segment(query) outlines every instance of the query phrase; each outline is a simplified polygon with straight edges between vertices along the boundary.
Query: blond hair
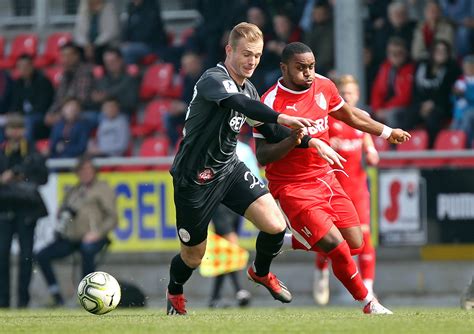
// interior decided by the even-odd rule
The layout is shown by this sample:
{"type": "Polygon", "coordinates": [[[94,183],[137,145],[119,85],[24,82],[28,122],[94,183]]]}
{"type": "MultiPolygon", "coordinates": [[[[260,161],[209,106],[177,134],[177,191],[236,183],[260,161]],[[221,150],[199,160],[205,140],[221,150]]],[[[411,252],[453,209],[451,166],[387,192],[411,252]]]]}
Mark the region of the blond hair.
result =
{"type": "Polygon", "coordinates": [[[347,84],[354,84],[358,86],[359,86],[359,84],[357,80],[354,76],[349,74],[344,74],[346,75],[341,75],[338,79],[337,77],[336,84],[339,88],[340,87],[347,84]]]}
{"type": "Polygon", "coordinates": [[[234,27],[231,31],[229,37],[229,44],[234,49],[237,45],[238,41],[242,38],[249,42],[255,42],[259,40],[263,40],[263,34],[261,30],[256,25],[249,23],[245,22],[241,22],[234,27]]]}

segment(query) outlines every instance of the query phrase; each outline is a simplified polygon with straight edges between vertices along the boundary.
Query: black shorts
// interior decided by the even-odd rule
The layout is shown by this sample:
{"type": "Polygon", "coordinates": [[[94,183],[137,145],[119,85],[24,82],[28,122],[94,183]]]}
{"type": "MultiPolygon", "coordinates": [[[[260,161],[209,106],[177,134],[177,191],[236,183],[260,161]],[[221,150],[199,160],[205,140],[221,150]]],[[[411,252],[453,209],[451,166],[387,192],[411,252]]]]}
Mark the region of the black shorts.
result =
{"type": "Polygon", "coordinates": [[[208,184],[199,185],[194,183],[186,182],[178,182],[173,178],[174,190],[174,199],[176,210],[177,229],[180,240],[184,245],[191,246],[197,245],[206,240],[209,222],[214,215],[219,204],[223,204],[236,213],[243,216],[248,207],[257,199],[269,192],[265,185],[260,182],[241,161],[235,167],[233,171],[222,180],[208,184]]]}
{"type": "Polygon", "coordinates": [[[221,204],[217,208],[212,218],[212,222],[214,226],[215,232],[218,236],[223,236],[233,232],[238,234],[240,226],[242,220],[241,216],[237,214],[233,211],[226,207],[225,205],[221,204]]]}

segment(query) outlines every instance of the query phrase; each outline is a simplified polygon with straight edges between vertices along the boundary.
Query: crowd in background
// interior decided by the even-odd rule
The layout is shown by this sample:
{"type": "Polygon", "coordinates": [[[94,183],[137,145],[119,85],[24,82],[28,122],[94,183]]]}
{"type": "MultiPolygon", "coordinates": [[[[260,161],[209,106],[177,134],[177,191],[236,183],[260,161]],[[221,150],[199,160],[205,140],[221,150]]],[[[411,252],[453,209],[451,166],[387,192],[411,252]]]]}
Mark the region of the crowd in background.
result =
{"type": "MultiPolygon", "coordinates": [[[[222,60],[228,32],[237,22],[246,21],[256,24],[264,33],[265,43],[263,57],[251,80],[261,94],[280,77],[279,61],[283,47],[290,42],[301,41],[309,45],[316,55],[318,73],[334,79],[338,74],[334,69],[334,0],[290,0],[286,1],[244,0],[215,1],[197,0],[194,5],[202,17],[198,24],[186,30],[179,43],[172,42],[176,32],[166,30],[161,15],[160,2],[153,0],[130,0],[126,8],[116,8],[116,2],[107,0],[80,0],[72,39],[61,46],[59,63],[62,69],[62,77],[56,84],[50,81],[43,68],[38,68],[33,57],[25,54],[18,58],[14,70],[0,70],[0,114],[19,113],[25,117],[26,137],[31,143],[47,139],[41,153],[54,158],[78,157],[85,153],[95,156],[122,156],[136,153],[136,145],[144,139],[132,131],[134,124],[139,123],[145,108],[152,100],[141,95],[142,76],[153,63],[171,63],[174,69],[173,85],[179,89],[165,97],[169,102],[161,115],[164,128],[145,135],[166,137],[169,148],[166,152],[173,153],[180,138],[186,109],[192,97],[194,85],[204,70],[222,60]],[[118,12],[127,13],[121,20],[118,12]]],[[[409,129],[424,128],[428,131],[431,147],[440,129],[449,127],[466,131],[471,144],[474,133],[474,2],[469,0],[415,0],[393,1],[365,0],[364,57],[368,111],[377,119],[391,126],[409,129]]]]}

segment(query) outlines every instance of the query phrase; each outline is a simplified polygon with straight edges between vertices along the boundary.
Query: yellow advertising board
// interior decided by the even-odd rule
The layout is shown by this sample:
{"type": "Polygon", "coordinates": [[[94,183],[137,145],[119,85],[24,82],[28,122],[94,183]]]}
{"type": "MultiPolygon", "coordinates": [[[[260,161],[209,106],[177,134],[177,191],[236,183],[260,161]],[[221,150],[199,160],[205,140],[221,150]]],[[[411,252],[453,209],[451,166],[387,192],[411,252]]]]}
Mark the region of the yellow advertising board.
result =
{"type": "MultiPolygon", "coordinates": [[[[119,224],[111,235],[112,241],[111,250],[118,252],[147,252],[167,250],[179,250],[179,245],[175,225],[175,210],[173,200],[173,187],[171,175],[166,171],[149,171],[145,172],[121,172],[101,173],[98,178],[105,181],[115,189],[117,199],[117,207],[119,218],[119,224]]],[[[255,239],[257,231],[250,222],[243,220],[240,233],[241,240],[240,246],[250,249],[255,249],[255,239]]],[[[78,181],[73,173],[63,173],[58,175],[58,182],[57,197],[60,204],[67,189],[78,181]]]]}

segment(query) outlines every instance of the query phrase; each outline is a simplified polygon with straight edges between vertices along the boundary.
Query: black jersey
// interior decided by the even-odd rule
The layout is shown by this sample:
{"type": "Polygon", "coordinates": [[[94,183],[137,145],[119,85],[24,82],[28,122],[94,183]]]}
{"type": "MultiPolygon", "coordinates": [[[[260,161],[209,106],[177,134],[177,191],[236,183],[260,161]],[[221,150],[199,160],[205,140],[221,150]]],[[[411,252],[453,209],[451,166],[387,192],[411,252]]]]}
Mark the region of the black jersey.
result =
{"type": "Polygon", "coordinates": [[[215,67],[207,70],[196,83],[192,100],[188,107],[183,133],[183,139],[170,171],[174,178],[184,181],[191,181],[198,184],[207,184],[221,180],[233,170],[239,161],[236,154],[237,136],[246,119],[245,115],[233,109],[221,107],[220,102],[236,94],[243,94],[252,99],[259,100],[259,96],[253,84],[247,79],[241,88],[230,76],[224,65],[220,63],[215,67]]]}

